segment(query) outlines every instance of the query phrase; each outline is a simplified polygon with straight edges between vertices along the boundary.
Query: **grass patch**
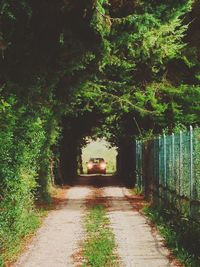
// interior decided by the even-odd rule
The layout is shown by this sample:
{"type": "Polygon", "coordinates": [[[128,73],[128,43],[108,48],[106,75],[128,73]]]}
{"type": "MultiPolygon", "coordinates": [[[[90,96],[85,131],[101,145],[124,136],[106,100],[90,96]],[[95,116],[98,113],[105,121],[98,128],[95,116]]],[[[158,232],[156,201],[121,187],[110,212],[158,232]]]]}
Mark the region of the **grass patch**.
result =
{"type": "Polygon", "coordinates": [[[143,190],[142,189],[138,187],[134,187],[134,188],[129,189],[130,194],[134,196],[141,195],[143,195],[143,190]]]}
{"type": "MultiPolygon", "coordinates": [[[[65,201],[66,191],[67,187],[63,188],[57,187],[52,187],[51,194],[52,198],[50,203],[44,203],[43,201],[39,201],[35,204],[32,203],[33,206],[26,210],[25,209],[21,212],[19,217],[13,216],[13,220],[2,225],[3,221],[0,216],[0,267],[5,266],[9,266],[10,263],[15,261],[20,254],[25,248],[27,243],[29,243],[31,239],[37,230],[41,225],[44,217],[48,215],[49,211],[54,210],[56,206],[65,201]],[[9,223],[9,227],[7,226],[9,223]]],[[[12,210],[6,207],[8,211],[12,210]]]]}
{"type": "Polygon", "coordinates": [[[106,215],[106,210],[104,205],[96,204],[90,208],[85,220],[85,227],[87,236],[83,246],[83,254],[85,261],[82,266],[86,267],[90,266],[99,267],[110,266],[116,267],[118,266],[117,262],[117,258],[114,254],[115,245],[114,236],[109,227],[109,220],[106,215]]]}
{"type": "Polygon", "coordinates": [[[189,219],[162,207],[148,207],[146,206],[143,211],[157,227],[160,233],[165,239],[167,246],[172,250],[174,255],[187,267],[200,267],[200,226],[198,223],[194,222],[189,219]]]}
{"type": "Polygon", "coordinates": [[[20,224],[20,229],[12,230],[5,232],[4,233],[5,241],[0,244],[4,247],[1,247],[0,256],[0,267],[7,266],[11,262],[15,261],[20,254],[23,250],[26,245],[40,226],[42,222],[42,218],[48,214],[48,211],[44,209],[39,209],[29,215],[29,218],[24,221],[24,223],[23,228],[20,224]]]}

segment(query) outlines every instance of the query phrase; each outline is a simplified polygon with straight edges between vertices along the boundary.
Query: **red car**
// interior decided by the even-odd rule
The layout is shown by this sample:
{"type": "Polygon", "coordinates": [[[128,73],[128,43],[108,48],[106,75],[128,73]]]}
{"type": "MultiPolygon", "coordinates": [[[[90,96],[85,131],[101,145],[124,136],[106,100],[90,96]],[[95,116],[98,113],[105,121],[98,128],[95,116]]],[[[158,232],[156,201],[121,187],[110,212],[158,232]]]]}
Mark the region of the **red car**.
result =
{"type": "Polygon", "coordinates": [[[87,174],[106,174],[106,163],[104,159],[102,158],[90,158],[89,162],[87,162],[87,174]]]}

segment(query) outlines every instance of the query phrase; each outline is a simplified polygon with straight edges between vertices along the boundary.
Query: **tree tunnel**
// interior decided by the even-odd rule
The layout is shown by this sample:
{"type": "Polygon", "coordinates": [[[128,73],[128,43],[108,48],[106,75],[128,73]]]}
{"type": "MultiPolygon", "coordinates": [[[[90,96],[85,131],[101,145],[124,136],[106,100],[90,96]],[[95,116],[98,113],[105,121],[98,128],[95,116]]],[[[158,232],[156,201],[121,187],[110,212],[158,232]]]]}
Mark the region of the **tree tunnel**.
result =
{"type": "Polygon", "coordinates": [[[135,183],[135,151],[134,138],[131,134],[130,136],[128,127],[124,131],[124,133],[119,136],[113,132],[112,128],[109,127],[105,128],[105,116],[97,111],[93,111],[76,117],[74,116],[68,117],[70,116],[63,117],[62,122],[62,136],[59,147],[60,151],[59,177],[56,178],[57,183],[67,184],[71,184],[76,176],[83,171],[83,164],[81,155],[82,149],[85,143],[85,137],[96,138],[102,138],[110,143],[114,147],[116,147],[116,170],[115,174],[117,178],[127,186],[133,186],[135,183]]]}

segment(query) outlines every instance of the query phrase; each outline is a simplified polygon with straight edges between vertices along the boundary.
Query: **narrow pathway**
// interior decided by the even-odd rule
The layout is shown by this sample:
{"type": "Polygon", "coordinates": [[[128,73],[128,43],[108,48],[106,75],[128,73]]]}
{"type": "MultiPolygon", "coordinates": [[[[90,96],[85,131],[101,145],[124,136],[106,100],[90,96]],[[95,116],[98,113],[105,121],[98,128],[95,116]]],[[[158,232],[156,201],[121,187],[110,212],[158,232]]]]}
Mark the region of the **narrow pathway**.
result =
{"type": "Polygon", "coordinates": [[[74,266],[72,256],[73,254],[79,246],[79,242],[83,237],[83,232],[81,220],[84,213],[84,206],[85,198],[87,197],[91,190],[89,187],[73,187],[68,190],[66,198],[67,198],[67,203],[64,203],[55,211],[50,212],[43,225],[39,230],[36,236],[33,241],[29,246],[26,251],[24,255],[22,255],[14,266],[15,267],[67,267],[74,266]]]}
{"type": "Polygon", "coordinates": [[[134,202],[130,203],[126,196],[127,189],[121,185],[117,185],[112,181],[112,177],[98,177],[96,185],[95,182],[95,177],[83,177],[79,177],[76,184],[68,190],[66,197],[66,202],[61,204],[58,209],[49,213],[42,226],[38,231],[33,241],[28,247],[25,253],[18,260],[14,267],[66,267],[81,266],[80,261],[80,244],[84,239],[83,219],[86,209],[86,200],[93,201],[93,195],[101,200],[104,204],[108,203],[108,214],[111,224],[111,228],[115,236],[117,246],[116,253],[119,257],[119,266],[124,267],[170,267],[181,266],[171,262],[169,259],[170,252],[165,247],[162,239],[151,227],[148,223],[146,218],[139,213],[133,206],[134,202]]]}
{"type": "Polygon", "coordinates": [[[111,227],[115,236],[117,245],[117,252],[119,256],[120,260],[120,266],[133,267],[167,267],[178,266],[169,261],[168,257],[170,253],[164,246],[162,238],[156,233],[153,233],[151,228],[147,222],[147,219],[141,215],[138,211],[134,210],[132,206],[127,199],[124,194],[125,188],[115,187],[108,187],[104,189],[105,196],[109,201],[110,205],[108,215],[111,223],[111,227]]]}

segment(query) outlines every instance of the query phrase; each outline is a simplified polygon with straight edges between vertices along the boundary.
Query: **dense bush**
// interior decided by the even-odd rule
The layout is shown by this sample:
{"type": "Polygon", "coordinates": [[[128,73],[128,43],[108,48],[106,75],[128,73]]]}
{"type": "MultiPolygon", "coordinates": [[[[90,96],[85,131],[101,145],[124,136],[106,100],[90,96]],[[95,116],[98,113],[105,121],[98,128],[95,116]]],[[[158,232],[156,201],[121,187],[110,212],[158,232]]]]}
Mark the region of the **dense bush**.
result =
{"type": "Polygon", "coordinates": [[[15,96],[11,96],[6,99],[1,99],[0,114],[0,124],[1,128],[0,135],[0,211],[0,244],[1,262],[3,258],[10,257],[12,253],[18,249],[19,240],[37,227],[39,222],[34,206],[34,201],[40,194],[45,200],[49,200],[50,173],[51,155],[51,146],[56,140],[57,134],[51,112],[44,108],[33,111],[29,106],[25,106],[19,102],[15,96]]]}

